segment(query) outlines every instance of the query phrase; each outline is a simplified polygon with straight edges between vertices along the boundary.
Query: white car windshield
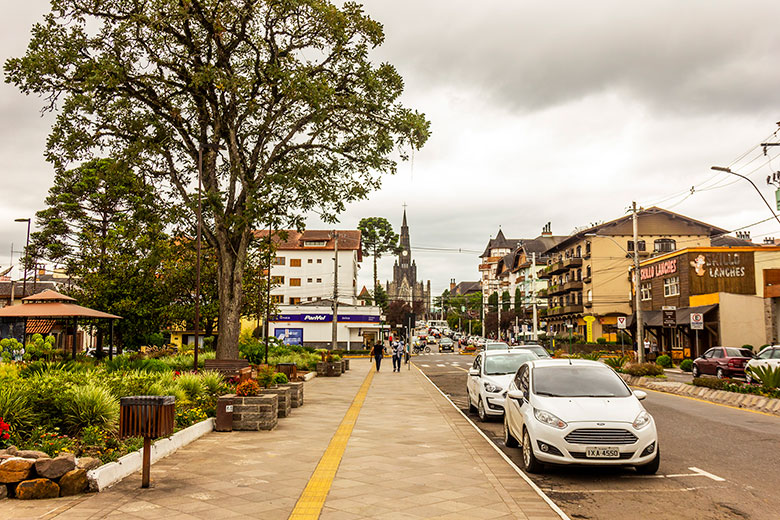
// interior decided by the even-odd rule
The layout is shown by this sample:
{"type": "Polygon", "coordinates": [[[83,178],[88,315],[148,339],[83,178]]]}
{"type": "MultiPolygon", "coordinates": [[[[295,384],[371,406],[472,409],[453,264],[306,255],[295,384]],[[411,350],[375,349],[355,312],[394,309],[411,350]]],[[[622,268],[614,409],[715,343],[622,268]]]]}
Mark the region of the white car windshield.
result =
{"type": "Polygon", "coordinates": [[[499,342],[492,342],[490,343],[486,343],[485,348],[487,350],[505,350],[509,349],[509,345],[507,343],[499,342]]]}
{"type": "Polygon", "coordinates": [[[535,353],[538,357],[543,358],[551,358],[550,354],[542,347],[537,345],[524,345],[513,347],[513,349],[528,350],[535,353]]]}
{"type": "Polygon", "coordinates": [[[621,379],[611,370],[607,367],[601,368],[597,366],[561,365],[557,366],[537,367],[533,368],[533,389],[534,393],[541,396],[560,397],[628,397],[631,393],[621,379]]]}
{"type": "Polygon", "coordinates": [[[538,359],[536,355],[531,352],[515,352],[517,353],[498,354],[486,356],[485,363],[485,375],[503,375],[513,373],[524,363],[529,360],[538,359]]]}

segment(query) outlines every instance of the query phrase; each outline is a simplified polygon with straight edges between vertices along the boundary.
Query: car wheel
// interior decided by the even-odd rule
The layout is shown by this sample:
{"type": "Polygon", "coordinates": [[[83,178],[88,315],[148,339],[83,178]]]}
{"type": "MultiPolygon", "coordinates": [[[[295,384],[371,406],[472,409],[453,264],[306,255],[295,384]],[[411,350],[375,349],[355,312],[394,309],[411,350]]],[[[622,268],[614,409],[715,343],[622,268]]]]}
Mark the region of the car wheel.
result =
{"type": "Polygon", "coordinates": [[[530,473],[540,473],[544,466],[537,460],[533,452],[532,446],[532,442],[526,428],[523,433],[522,455],[524,470],[530,473]]]}
{"type": "Polygon", "coordinates": [[[478,406],[477,411],[480,421],[485,422],[488,420],[488,417],[485,410],[483,400],[481,397],[478,397],[478,406]]]}
{"type": "Polygon", "coordinates": [[[644,465],[636,466],[637,473],[647,475],[654,474],[658,471],[660,463],[660,446],[656,450],[656,455],[654,459],[650,462],[644,465]]]}
{"type": "Polygon", "coordinates": [[[432,352],[431,351],[430,347],[426,346],[425,348],[425,352],[428,353],[432,352]]]}
{"type": "Polygon", "coordinates": [[[469,412],[472,413],[476,412],[477,411],[476,407],[472,404],[471,395],[469,391],[467,389],[467,396],[469,412]]]}
{"type": "Polygon", "coordinates": [[[700,376],[700,371],[697,365],[694,364],[692,368],[692,376],[696,378],[700,376]]]}
{"type": "Polygon", "coordinates": [[[518,448],[519,444],[518,440],[513,436],[509,430],[509,427],[507,423],[507,419],[505,414],[504,421],[504,442],[506,447],[511,448],[518,448]]]}
{"type": "Polygon", "coordinates": [[[718,367],[716,371],[716,377],[719,379],[725,379],[725,376],[722,368],[718,367]]]}

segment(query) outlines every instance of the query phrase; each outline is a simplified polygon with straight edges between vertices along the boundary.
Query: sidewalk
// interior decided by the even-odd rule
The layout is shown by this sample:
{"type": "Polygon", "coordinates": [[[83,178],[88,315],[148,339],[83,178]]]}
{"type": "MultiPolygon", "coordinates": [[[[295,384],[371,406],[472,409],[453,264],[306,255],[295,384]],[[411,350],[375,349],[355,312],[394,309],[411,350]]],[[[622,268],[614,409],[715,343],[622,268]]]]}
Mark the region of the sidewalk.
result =
{"type": "Polygon", "coordinates": [[[10,500],[0,501],[0,518],[53,518],[64,520],[111,518],[143,519],[162,518],[166,520],[242,518],[289,519],[304,490],[323,493],[324,505],[320,517],[324,520],[369,518],[380,519],[415,519],[426,518],[557,519],[557,514],[415,368],[394,374],[388,358],[381,372],[374,375],[361,406],[355,398],[369,373],[369,360],[352,360],[352,369],[338,379],[317,378],[306,384],[304,407],[296,409],[271,432],[211,433],[152,466],[152,489],[140,490],[140,475],[133,475],[105,492],[73,498],[26,502],[10,500]],[[316,468],[319,476],[323,467],[335,471],[335,477],[309,485],[316,468]],[[351,433],[344,434],[343,419],[357,413],[351,433]],[[332,447],[342,442],[343,455],[332,447]],[[337,453],[340,460],[330,460],[337,453]]]}

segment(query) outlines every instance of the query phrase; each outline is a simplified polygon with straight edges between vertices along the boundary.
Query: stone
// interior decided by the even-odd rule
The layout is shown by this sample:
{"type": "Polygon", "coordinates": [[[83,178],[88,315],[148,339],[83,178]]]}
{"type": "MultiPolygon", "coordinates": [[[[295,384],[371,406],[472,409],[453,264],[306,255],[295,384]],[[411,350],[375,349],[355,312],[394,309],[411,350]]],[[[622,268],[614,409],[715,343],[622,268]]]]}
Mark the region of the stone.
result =
{"type": "Polygon", "coordinates": [[[60,496],[69,496],[82,493],[86,489],[88,484],[87,479],[87,471],[83,469],[75,469],[68,472],[60,478],[59,482],[60,492],[60,496]]]}
{"type": "Polygon", "coordinates": [[[45,478],[39,478],[21,482],[16,488],[15,494],[17,499],[25,500],[36,499],[56,498],[59,497],[60,487],[54,482],[45,478]]]}
{"type": "Polygon", "coordinates": [[[99,467],[104,463],[99,459],[91,457],[80,457],[77,461],[77,468],[86,470],[86,472],[99,467]]]}
{"type": "Polygon", "coordinates": [[[55,479],[59,478],[68,472],[76,468],[75,456],[71,453],[63,453],[53,459],[38,459],[35,463],[35,470],[38,475],[50,479],[55,479]]]}
{"type": "Polygon", "coordinates": [[[32,474],[35,461],[30,459],[12,458],[0,463],[0,484],[16,483],[28,479],[32,474]]]}
{"type": "Polygon", "coordinates": [[[33,450],[20,450],[16,452],[16,456],[28,459],[46,459],[51,458],[47,453],[39,451],[33,450]]]}
{"type": "Polygon", "coordinates": [[[4,484],[0,484],[0,500],[7,498],[8,494],[8,489],[6,485],[4,484]]]}

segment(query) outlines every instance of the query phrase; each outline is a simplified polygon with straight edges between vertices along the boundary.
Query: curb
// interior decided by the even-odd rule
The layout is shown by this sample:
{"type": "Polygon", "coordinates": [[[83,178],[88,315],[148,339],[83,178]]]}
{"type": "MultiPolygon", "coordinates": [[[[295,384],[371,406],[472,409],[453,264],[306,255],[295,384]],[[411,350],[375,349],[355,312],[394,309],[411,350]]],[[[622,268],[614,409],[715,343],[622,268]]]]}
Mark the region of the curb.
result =
{"type": "MultiPolygon", "coordinates": [[[[143,448],[122,457],[115,462],[108,463],[88,472],[89,490],[94,491],[102,491],[130,475],[141,470],[143,448]]],[[[212,431],[214,428],[215,418],[209,418],[173,434],[171,437],[161,439],[153,443],[150,456],[152,464],[212,431]]]]}
{"type": "Polygon", "coordinates": [[[772,398],[751,394],[744,394],[712,389],[679,382],[665,381],[659,381],[653,378],[633,376],[619,372],[620,377],[629,385],[700,400],[708,402],[775,416],[780,416],[780,399],[772,398]]]}
{"type": "Polygon", "coordinates": [[[317,373],[312,371],[307,373],[302,376],[303,377],[305,382],[307,382],[317,376],[317,373]]]}

